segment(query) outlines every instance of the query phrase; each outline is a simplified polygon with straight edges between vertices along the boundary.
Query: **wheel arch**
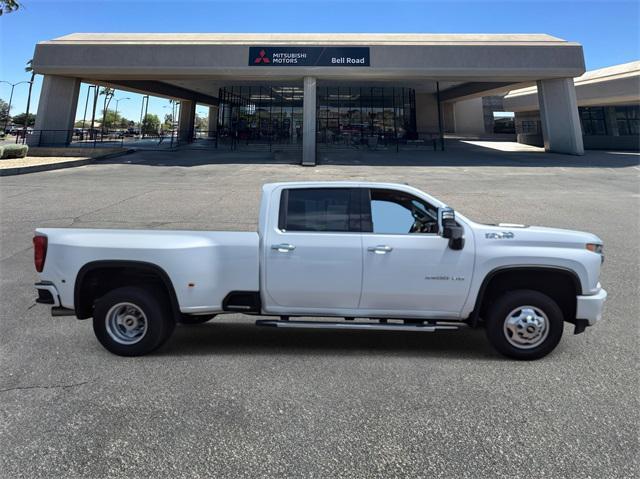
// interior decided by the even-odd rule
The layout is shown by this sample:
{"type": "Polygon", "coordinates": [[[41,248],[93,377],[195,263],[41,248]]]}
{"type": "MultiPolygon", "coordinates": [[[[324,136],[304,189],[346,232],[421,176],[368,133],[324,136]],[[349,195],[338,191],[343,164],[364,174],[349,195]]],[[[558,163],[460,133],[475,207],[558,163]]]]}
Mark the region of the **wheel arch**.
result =
{"type": "Polygon", "coordinates": [[[97,260],[85,264],[79,270],[74,283],[74,307],[77,319],[86,319],[92,316],[93,304],[96,294],[104,293],[119,286],[131,285],[131,279],[141,277],[150,279],[166,290],[172,308],[175,314],[179,313],[179,304],[173,284],[169,276],[163,268],[153,263],[133,260],[97,260]],[[92,289],[88,281],[94,277],[104,273],[110,280],[109,284],[97,289],[92,289]],[[113,275],[119,272],[124,274],[114,280],[113,275]]]}
{"type": "Polygon", "coordinates": [[[581,282],[577,273],[571,269],[557,266],[531,265],[521,266],[501,266],[490,271],[484,278],[477,295],[473,309],[467,320],[471,325],[476,326],[479,319],[492,300],[494,293],[517,289],[534,289],[547,294],[558,303],[563,312],[566,321],[575,322],[576,297],[581,294],[582,288],[581,282]],[[563,289],[554,292],[554,286],[551,282],[540,288],[530,286],[539,282],[543,279],[555,280],[561,282],[563,289]],[[515,280],[511,287],[500,288],[501,283],[510,280],[515,280]],[[572,298],[565,298],[570,291],[572,298]]]}

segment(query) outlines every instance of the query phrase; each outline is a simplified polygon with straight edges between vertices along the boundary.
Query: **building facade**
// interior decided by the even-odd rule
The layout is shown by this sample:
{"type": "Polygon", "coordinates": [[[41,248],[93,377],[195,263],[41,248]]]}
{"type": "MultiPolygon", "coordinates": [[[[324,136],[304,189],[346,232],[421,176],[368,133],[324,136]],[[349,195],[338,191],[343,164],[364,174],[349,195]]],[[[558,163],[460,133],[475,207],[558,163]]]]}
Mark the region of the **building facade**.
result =
{"type": "MultiPolygon", "coordinates": [[[[640,150],[640,60],[587,72],[581,76],[576,78],[574,82],[584,147],[588,149],[640,150]]],[[[511,91],[505,98],[504,103],[506,109],[515,112],[518,142],[539,146],[544,144],[541,116],[538,99],[538,90],[534,87],[511,91]]]]}
{"type": "Polygon", "coordinates": [[[317,146],[324,144],[358,144],[382,141],[416,141],[452,130],[467,128],[463,102],[482,102],[482,97],[503,94],[517,87],[538,84],[545,127],[543,133],[547,151],[582,155],[583,149],[573,78],[584,73],[584,59],[581,45],[545,35],[323,34],[74,34],[37,44],[33,62],[34,70],[44,76],[33,142],[51,144],[54,132],[72,130],[81,82],[180,100],[179,134],[185,142],[194,136],[195,104],[202,104],[210,107],[209,134],[221,138],[229,135],[248,140],[275,139],[300,142],[304,164],[315,164],[317,146]]]}

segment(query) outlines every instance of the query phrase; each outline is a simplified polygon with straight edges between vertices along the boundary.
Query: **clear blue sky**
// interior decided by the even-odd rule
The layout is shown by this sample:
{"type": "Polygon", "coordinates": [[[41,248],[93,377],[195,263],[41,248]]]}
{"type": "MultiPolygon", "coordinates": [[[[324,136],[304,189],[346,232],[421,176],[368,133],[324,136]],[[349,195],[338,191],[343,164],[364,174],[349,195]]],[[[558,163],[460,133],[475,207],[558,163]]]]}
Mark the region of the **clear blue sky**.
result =
{"type": "MultiPolygon", "coordinates": [[[[587,70],[640,59],[640,1],[588,1],[566,0],[544,1],[449,1],[445,2],[389,0],[383,1],[332,0],[328,1],[281,1],[277,0],[253,1],[187,1],[171,0],[124,1],[120,0],[96,1],[22,0],[24,10],[0,17],[0,80],[15,82],[29,78],[23,69],[26,61],[32,57],[36,42],[75,32],[386,32],[453,33],[546,33],[583,44],[587,70]]],[[[120,102],[120,108],[126,117],[133,119],[139,118],[140,99],[138,95],[120,92],[115,97],[132,97],[130,101],[120,102]]],[[[26,105],[27,85],[19,85],[15,90],[12,114],[23,112],[26,105]]],[[[150,103],[150,111],[163,116],[168,110],[166,100],[156,99],[150,103]]],[[[9,100],[9,86],[0,83],[0,99],[9,100]]],[[[34,112],[40,90],[40,79],[34,88],[34,112]]]]}

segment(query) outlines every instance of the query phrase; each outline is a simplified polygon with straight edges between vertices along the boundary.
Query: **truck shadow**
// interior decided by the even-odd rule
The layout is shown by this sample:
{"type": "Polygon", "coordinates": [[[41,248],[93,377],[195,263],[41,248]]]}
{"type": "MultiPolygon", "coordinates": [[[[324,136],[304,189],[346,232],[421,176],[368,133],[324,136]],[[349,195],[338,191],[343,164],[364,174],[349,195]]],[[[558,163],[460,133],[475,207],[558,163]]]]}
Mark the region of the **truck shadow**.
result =
{"type": "Polygon", "coordinates": [[[501,356],[494,352],[488,342],[482,329],[463,329],[456,331],[443,331],[434,333],[410,332],[323,330],[280,329],[265,327],[257,327],[252,324],[242,323],[233,324],[213,322],[201,325],[178,326],[170,340],[154,355],[186,356],[223,354],[227,355],[231,353],[265,355],[329,355],[342,354],[419,356],[450,359],[477,358],[502,360],[501,356]]]}

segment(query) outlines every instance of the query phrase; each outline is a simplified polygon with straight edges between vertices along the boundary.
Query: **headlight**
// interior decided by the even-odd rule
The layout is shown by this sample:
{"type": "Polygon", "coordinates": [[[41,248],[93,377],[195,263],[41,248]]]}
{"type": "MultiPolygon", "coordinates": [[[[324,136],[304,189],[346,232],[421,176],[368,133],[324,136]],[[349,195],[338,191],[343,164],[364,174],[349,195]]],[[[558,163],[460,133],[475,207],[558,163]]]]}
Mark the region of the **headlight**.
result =
{"type": "Polygon", "coordinates": [[[587,243],[586,245],[586,249],[588,249],[588,250],[599,254],[603,254],[603,245],[601,244],[591,243],[587,243]]]}
{"type": "Polygon", "coordinates": [[[601,255],[601,261],[604,262],[604,258],[603,245],[601,244],[591,243],[587,243],[586,245],[586,249],[590,251],[601,255]]]}

